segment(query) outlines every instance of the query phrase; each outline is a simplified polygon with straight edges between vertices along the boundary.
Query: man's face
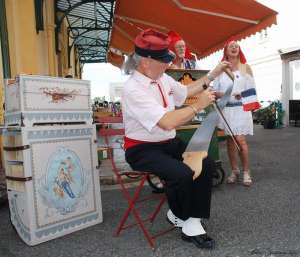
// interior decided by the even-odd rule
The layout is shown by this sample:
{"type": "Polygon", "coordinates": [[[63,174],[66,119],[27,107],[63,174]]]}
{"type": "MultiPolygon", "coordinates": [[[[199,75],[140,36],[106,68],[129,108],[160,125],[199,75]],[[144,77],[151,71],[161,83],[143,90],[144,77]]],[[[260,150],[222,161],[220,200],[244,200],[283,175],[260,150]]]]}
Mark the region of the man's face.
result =
{"type": "Polygon", "coordinates": [[[143,58],[141,62],[143,71],[141,72],[150,78],[156,80],[160,78],[165,71],[170,65],[170,63],[168,63],[160,62],[160,61],[149,58],[143,58]]]}
{"type": "Polygon", "coordinates": [[[184,41],[182,40],[180,40],[176,42],[174,46],[176,53],[177,57],[180,58],[184,58],[185,54],[186,46],[184,41]]]}

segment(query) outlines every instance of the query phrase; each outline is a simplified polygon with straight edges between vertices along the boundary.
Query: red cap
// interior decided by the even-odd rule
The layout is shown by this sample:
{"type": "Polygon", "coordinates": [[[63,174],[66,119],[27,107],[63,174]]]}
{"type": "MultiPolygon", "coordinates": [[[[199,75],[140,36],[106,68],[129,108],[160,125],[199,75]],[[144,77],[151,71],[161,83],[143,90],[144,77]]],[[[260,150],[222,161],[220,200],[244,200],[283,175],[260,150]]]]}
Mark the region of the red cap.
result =
{"type": "Polygon", "coordinates": [[[135,52],[139,55],[145,57],[147,57],[167,63],[171,62],[175,57],[175,54],[168,49],[169,47],[170,42],[168,36],[168,35],[152,29],[147,29],[138,34],[134,41],[135,45],[135,52]]]}

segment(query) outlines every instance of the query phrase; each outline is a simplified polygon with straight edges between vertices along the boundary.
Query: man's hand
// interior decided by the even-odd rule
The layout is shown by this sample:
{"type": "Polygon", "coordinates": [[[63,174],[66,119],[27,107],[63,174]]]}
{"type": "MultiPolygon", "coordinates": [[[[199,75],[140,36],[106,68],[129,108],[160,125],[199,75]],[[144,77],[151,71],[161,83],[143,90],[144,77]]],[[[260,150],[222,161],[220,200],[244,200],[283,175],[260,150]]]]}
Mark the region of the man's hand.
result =
{"type": "Polygon", "coordinates": [[[203,109],[209,105],[213,102],[214,102],[216,98],[215,93],[215,91],[212,91],[209,87],[208,89],[201,92],[198,96],[198,101],[201,106],[200,110],[201,109],[203,109]]]}
{"type": "Polygon", "coordinates": [[[232,64],[226,61],[223,61],[221,62],[209,73],[212,78],[214,79],[218,76],[223,72],[224,72],[225,69],[231,69],[232,64]]]}
{"type": "Polygon", "coordinates": [[[219,99],[223,97],[224,95],[224,93],[222,92],[217,92],[215,93],[216,99],[219,99]]]}

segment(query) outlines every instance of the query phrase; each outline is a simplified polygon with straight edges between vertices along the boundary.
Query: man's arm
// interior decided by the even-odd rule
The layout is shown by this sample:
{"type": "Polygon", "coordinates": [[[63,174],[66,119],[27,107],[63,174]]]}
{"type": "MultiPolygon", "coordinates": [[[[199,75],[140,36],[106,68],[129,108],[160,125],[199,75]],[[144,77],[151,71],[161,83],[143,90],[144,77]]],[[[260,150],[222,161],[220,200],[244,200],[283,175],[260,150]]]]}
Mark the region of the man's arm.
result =
{"type": "Polygon", "coordinates": [[[203,86],[208,84],[215,78],[221,74],[224,70],[230,66],[229,62],[224,61],[220,63],[207,75],[191,83],[187,88],[187,97],[194,96],[192,95],[199,94],[198,99],[196,103],[180,109],[168,112],[159,120],[158,125],[161,128],[165,130],[171,130],[181,125],[185,124],[193,118],[195,114],[209,105],[215,100],[215,92],[211,91],[210,89],[204,90],[203,86]]]}
{"type": "Polygon", "coordinates": [[[195,114],[209,105],[215,100],[215,97],[214,92],[208,89],[199,94],[198,101],[186,107],[176,110],[165,113],[165,115],[159,120],[158,125],[161,128],[165,130],[171,130],[181,125],[185,124],[192,119],[195,115],[195,114]]]}
{"type": "Polygon", "coordinates": [[[187,97],[190,97],[200,93],[205,89],[203,87],[204,85],[208,86],[212,80],[213,80],[222,73],[225,69],[229,67],[230,65],[228,62],[224,61],[220,63],[212,70],[206,75],[195,81],[191,83],[187,86],[187,97]]]}

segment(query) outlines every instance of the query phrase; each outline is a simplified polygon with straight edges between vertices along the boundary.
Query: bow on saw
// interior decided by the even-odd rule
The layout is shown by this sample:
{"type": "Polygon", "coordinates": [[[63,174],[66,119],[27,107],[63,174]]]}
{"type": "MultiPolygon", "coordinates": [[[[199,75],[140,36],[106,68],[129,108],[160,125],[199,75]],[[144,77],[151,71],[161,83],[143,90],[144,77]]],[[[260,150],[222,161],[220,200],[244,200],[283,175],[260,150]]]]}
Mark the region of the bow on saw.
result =
{"type": "MultiPolygon", "coordinates": [[[[207,157],[209,145],[216,126],[219,118],[223,121],[226,128],[236,147],[240,153],[241,149],[233,134],[232,130],[223,114],[222,110],[225,106],[229,99],[232,91],[232,86],[226,90],[224,96],[220,99],[219,103],[215,102],[212,103],[214,110],[213,112],[209,113],[207,117],[204,121],[202,125],[196,130],[194,134],[190,140],[188,145],[185,151],[182,156],[184,160],[182,161],[186,164],[194,171],[193,179],[196,179],[201,173],[202,169],[202,165],[203,159],[207,157]]],[[[234,83],[234,74],[230,71],[226,69],[225,72],[231,79],[234,83]]],[[[209,87],[207,85],[203,85],[203,89],[205,90],[209,87]]]]}

